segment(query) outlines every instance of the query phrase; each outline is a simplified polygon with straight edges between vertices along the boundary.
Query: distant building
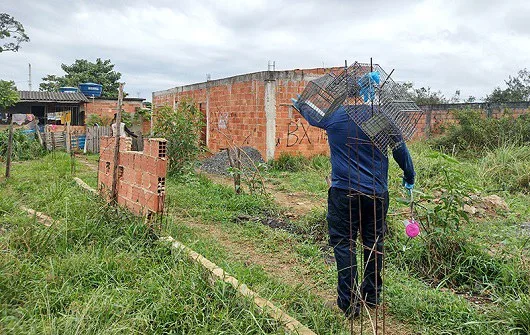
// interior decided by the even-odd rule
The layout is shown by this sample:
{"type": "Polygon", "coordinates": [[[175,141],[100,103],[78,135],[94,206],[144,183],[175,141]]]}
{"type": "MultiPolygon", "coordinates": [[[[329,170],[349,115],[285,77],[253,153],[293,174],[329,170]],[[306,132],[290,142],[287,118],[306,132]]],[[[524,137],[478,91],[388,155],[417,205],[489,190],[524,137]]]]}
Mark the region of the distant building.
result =
{"type": "MultiPolygon", "coordinates": [[[[100,117],[110,121],[117,110],[117,99],[101,98],[87,98],[84,94],[77,92],[53,92],[31,91],[18,91],[20,99],[16,104],[8,109],[6,113],[15,114],[19,114],[34,115],[39,122],[39,126],[48,125],[54,125],[53,130],[62,131],[66,122],[65,113],[70,113],[69,117],[70,125],[78,132],[83,132],[86,124],[86,118],[92,114],[96,114],[100,117]]],[[[143,107],[143,98],[124,98],[123,103],[123,111],[133,113],[143,107]]],[[[2,121],[5,123],[7,119],[6,115],[2,115],[2,121]]]]}

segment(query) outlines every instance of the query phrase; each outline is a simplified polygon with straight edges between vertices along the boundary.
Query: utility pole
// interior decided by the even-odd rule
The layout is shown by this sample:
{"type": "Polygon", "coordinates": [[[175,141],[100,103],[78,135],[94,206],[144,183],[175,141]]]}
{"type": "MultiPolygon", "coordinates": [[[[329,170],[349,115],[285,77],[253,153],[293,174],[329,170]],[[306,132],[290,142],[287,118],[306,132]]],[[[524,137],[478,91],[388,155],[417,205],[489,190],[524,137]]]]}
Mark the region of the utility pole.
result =
{"type": "Polygon", "coordinates": [[[6,169],[5,176],[7,180],[10,176],[11,164],[12,149],[13,137],[13,118],[12,114],[9,114],[8,122],[9,122],[8,144],[7,148],[6,167],[6,169]]]}
{"type": "Polygon", "coordinates": [[[120,146],[121,124],[121,115],[123,96],[123,88],[124,84],[120,82],[119,87],[118,104],[117,108],[118,108],[115,122],[116,128],[115,126],[116,131],[115,136],[115,144],[113,164],[113,174],[111,194],[111,202],[117,203],[118,199],[118,191],[117,187],[118,175],[119,151],[120,146]]]}
{"type": "Polygon", "coordinates": [[[32,91],[32,87],[31,70],[31,65],[29,62],[28,67],[28,76],[29,74],[28,83],[29,91],[32,91]]]}

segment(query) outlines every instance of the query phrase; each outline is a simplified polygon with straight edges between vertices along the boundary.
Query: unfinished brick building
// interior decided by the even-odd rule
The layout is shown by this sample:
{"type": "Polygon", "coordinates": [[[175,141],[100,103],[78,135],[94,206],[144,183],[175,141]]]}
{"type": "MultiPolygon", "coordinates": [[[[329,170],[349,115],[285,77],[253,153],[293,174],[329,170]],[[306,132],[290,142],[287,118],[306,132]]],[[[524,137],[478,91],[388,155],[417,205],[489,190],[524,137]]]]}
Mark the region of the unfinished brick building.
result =
{"type": "MultiPolygon", "coordinates": [[[[165,196],[165,184],[167,168],[166,145],[167,143],[165,139],[156,138],[144,139],[144,151],[131,151],[131,139],[123,137],[120,140],[120,146],[118,162],[118,179],[117,183],[118,197],[118,203],[139,215],[146,215],[163,212],[165,196]]],[[[98,191],[109,200],[112,187],[114,161],[115,137],[101,137],[100,156],[98,172],[98,191]]]]}
{"type": "Polygon", "coordinates": [[[215,152],[228,147],[231,142],[240,146],[252,146],[259,150],[263,157],[267,159],[277,158],[281,152],[299,153],[309,156],[317,154],[327,154],[329,150],[325,131],[310,126],[291,105],[290,99],[301,93],[309,81],[335,70],[331,68],[309,69],[285,71],[266,71],[242,75],[174,88],[153,93],[153,103],[155,107],[166,105],[175,106],[184,98],[192,98],[198,105],[206,120],[203,139],[210,151],[215,152]]]}

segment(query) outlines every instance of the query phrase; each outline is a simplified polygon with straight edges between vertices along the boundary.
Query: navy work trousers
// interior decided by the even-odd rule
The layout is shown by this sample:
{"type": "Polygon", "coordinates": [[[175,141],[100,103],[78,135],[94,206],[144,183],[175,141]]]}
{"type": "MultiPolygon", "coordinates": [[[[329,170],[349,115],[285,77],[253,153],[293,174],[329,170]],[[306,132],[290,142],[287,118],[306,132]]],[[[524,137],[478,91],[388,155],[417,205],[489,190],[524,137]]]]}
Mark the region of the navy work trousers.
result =
{"type": "Polygon", "coordinates": [[[328,192],[328,210],[327,217],[329,236],[329,244],[333,247],[338,271],[338,284],[337,289],[338,293],[337,304],[344,312],[349,312],[351,308],[359,308],[361,299],[370,306],[379,305],[382,286],[381,270],[383,265],[383,239],[386,229],[386,216],[388,209],[388,192],[375,196],[364,195],[352,190],[345,190],[332,187],[328,192]],[[360,233],[364,251],[364,277],[359,288],[357,277],[356,241],[358,233],[360,233]]]}

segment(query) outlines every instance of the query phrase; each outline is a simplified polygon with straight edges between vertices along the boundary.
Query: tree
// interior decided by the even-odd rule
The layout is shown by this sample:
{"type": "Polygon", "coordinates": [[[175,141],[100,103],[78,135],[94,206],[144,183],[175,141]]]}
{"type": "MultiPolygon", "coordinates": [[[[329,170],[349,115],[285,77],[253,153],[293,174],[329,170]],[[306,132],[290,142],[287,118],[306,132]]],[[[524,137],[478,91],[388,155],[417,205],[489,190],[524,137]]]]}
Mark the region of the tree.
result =
{"type": "Polygon", "coordinates": [[[23,25],[11,16],[5,13],[0,13],[0,40],[7,38],[8,40],[2,45],[0,45],[0,53],[4,51],[12,51],[16,52],[19,50],[21,42],[29,42],[29,38],[24,29],[23,25]]]}
{"type": "MultiPolygon", "coordinates": [[[[402,84],[413,99],[416,104],[421,105],[441,104],[449,102],[444,96],[441,91],[432,91],[430,87],[425,88],[425,87],[418,88],[414,88],[413,83],[409,82],[406,82],[402,84]]],[[[457,91],[459,96],[460,92],[457,91]]]]}
{"type": "Polygon", "coordinates": [[[449,101],[451,103],[459,103],[461,100],[461,92],[460,90],[456,90],[454,95],[453,96],[449,101]]]}
{"type": "Polygon", "coordinates": [[[49,75],[41,79],[43,80],[39,87],[41,91],[58,91],[59,87],[68,86],[77,87],[80,83],[89,82],[94,82],[102,85],[103,89],[102,96],[109,98],[117,98],[118,92],[119,82],[118,82],[121,77],[121,73],[114,71],[114,64],[112,64],[110,60],[102,60],[98,57],[95,63],[93,63],[83,59],[77,60],[71,65],[61,64],[61,69],[67,73],[63,76],[49,75]]]}
{"type": "Polygon", "coordinates": [[[0,80],[0,110],[4,111],[5,110],[15,104],[19,101],[19,95],[13,81],[8,81],[0,80]]]}
{"type": "Polygon", "coordinates": [[[526,68],[519,71],[516,77],[509,76],[509,79],[505,83],[508,87],[505,89],[501,89],[500,87],[496,87],[491,94],[486,97],[486,102],[499,103],[521,101],[530,101],[530,72],[526,68]]]}
{"type": "Polygon", "coordinates": [[[476,101],[476,97],[471,95],[465,100],[465,103],[472,103],[476,101]]]}

